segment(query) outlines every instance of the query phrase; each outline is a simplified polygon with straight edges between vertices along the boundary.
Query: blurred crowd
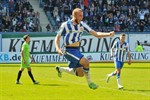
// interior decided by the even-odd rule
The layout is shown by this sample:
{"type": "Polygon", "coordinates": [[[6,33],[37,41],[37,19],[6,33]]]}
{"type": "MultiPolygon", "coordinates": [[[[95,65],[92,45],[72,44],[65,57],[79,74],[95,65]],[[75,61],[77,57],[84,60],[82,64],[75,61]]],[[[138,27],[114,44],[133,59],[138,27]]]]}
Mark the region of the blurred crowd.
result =
{"type": "Polygon", "coordinates": [[[36,13],[33,8],[32,7],[32,6],[28,0],[0,0],[0,32],[35,32],[39,31],[40,22],[39,20],[40,14],[37,10],[36,13]]]}
{"type": "Polygon", "coordinates": [[[69,19],[71,19],[71,13],[74,8],[78,7],[84,10],[84,22],[86,22],[89,26],[95,30],[100,31],[108,31],[115,30],[116,32],[125,31],[127,32],[130,31],[134,32],[137,31],[141,32],[146,31],[150,31],[150,1],[148,0],[41,0],[44,6],[43,7],[45,12],[50,14],[51,20],[54,20],[53,25],[52,23],[54,31],[56,31],[61,24],[63,22],[69,19]]]}

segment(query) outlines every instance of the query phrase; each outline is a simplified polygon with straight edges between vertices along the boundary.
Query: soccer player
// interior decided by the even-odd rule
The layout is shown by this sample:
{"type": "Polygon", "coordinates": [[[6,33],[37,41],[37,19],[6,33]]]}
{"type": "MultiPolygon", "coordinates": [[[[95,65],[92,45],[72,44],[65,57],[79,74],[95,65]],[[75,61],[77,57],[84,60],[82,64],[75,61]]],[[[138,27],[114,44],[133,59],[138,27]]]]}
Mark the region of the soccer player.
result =
{"type": "Polygon", "coordinates": [[[19,80],[21,76],[21,75],[25,68],[29,69],[28,70],[28,74],[32,80],[33,84],[39,84],[39,82],[35,81],[35,80],[32,74],[31,70],[29,56],[33,62],[34,60],[31,56],[29,50],[29,46],[30,36],[28,35],[24,35],[23,39],[24,37],[24,42],[22,46],[21,53],[21,64],[20,69],[18,73],[16,84],[21,84],[19,80]]]}
{"type": "Polygon", "coordinates": [[[137,41],[137,45],[135,49],[136,52],[142,52],[143,50],[143,48],[139,41],[137,41]]]}
{"type": "Polygon", "coordinates": [[[118,89],[122,89],[123,87],[121,84],[120,80],[121,70],[123,68],[125,56],[124,56],[126,53],[127,51],[128,55],[128,64],[130,65],[131,64],[131,60],[129,48],[129,44],[126,42],[125,41],[125,36],[126,38],[125,34],[121,34],[120,37],[120,41],[114,43],[114,44],[111,49],[111,57],[114,57],[114,62],[116,69],[115,71],[107,75],[107,82],[109,82],[110,77],[115,76],[116,75],[118,87],[118,89]],[[113,54],[114,50],[115,48],[115,54],[113,54]]]}
{"type": "Polygon", "coordinates": [[[110,36],[110,37],[114,36],[114,31],[106,33],[98,32],[95,31],[90,28],[87,24],[82,21],[83,17],[83,11],[79,8],[75,8],[72,13],[72,19],[67,21],[63,23],[62,24],[55,38],[55,44],[56,50],[60,55],[64,55],[65,57],[69,62],[67,69],[66,67],[55,66],[58,73],[59,78],[60,77],[62,76],[62,72],[64,72],[75,75],[81,77],[85,76],[88,83],[88,85],[91,89],[95,89],[98,88],[98,85],[97,85],[91,80],[90,75],[89,61],[81,54],[80,49],[81,36],[84,31],[85,31],[98,38],[106,37],[110,36]],[[63,36],[64,48],[65,49],[63,53],[63,51],[60,47],[60,40],[61,36],[63,36]]]}

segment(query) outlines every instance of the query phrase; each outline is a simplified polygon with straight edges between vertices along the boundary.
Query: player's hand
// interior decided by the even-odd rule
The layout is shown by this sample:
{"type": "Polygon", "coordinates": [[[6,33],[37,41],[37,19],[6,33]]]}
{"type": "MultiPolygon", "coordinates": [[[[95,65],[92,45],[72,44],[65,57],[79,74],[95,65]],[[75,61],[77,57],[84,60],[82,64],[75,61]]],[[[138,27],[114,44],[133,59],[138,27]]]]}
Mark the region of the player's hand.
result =
{"type": "Polygon", "coordinates": [[[112,54],[109,56],[112,58],[115,56],[112,54]]]}
{"type": "Polygon", "coordinates": [[[63,55],[63,53],[61,49],[58,49],[57,51],[59,55],[63,55]]]}
{"type": "Polygon", "coordinates": [[[131,60],[129,60],[128,63],[128,65],[131,65],[131,60]]]}
{"type": "Polygon", "coordinates": [[[35,63],[35,61],[33,57],[31,60],[31,63],[35,63]]]}
{"type": "Polygon", "coordinates": [[[24,61],[24,64],[26,64],[26,61],[24,61]]]}
{"type": "Polygon", "coordinates": [[[110,33],[110,37],[113,37],[115,33],[114,31],[110,31],[112,32],[108,32],[110,33]]]}

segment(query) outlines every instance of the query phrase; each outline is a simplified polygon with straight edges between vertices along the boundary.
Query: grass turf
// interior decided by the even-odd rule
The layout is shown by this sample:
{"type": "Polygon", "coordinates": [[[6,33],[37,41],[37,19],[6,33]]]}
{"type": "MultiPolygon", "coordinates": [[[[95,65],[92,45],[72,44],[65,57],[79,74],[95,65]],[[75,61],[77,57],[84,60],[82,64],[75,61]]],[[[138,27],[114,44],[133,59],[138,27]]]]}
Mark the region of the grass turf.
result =
{"type": "MultiPolygon", "coordinates": [[[[64,73],[63,74],[62,79],[58,77],[56,72],[55,67],[57,64],[53,64],[31,64],[33,74],[36,80],[40,81],[40,85],[33,85],[32,82],[27,73],[26,69],[22,74],[21,80],[19,80],[23,83],[20,85],[15,84],[16,79],[19,68],[19,64],[0,64],[0,100],[77,100],[128,100],[149,100],[150,98],[150,63],[133,63],[129,67],[129,65],[125,63],[123,70],[122,69],[121,80],[122,84],[125,88],[122,90],[118,90],[117,87],[116,81],[116,77],[112,78],[111,79],[109,83],[106,83],[106,75],[111,72],[114,71],[113,63],[92,63],[90,64],[91,68],[91,76],[93,81],[99,85],[99,88],[95,90],[91,90],[87,85],[86,81],[84,77],[78,77],[64,73]]],[[[57,65],[65,66],[67,65],[65,64],[60,64],[57,65]]]]}

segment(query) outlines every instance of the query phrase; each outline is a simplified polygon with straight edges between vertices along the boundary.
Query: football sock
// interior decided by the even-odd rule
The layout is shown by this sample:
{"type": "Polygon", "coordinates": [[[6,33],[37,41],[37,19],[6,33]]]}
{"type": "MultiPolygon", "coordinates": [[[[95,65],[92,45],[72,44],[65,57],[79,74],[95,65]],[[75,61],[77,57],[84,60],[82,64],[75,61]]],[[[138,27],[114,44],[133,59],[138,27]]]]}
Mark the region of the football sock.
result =
{"type": "Polygon", "coordinates": [[[59,67],[59,69],[61,72],[65,72],[73,75],[77,75],[76,74],[75,71],[76,73],[75,69],[71,68],[61,67],[59,67]]]}
{"type": "Polygon", "coordinates": [[[28,75],[29,75],[33,82],[35,82],[34,78],[31,72],[32,71],[28,71],[28,75]]]}
{"type": "Polygon", "coordinates": [[[120,79],[120,73],[118,73],[116,74],[117,80],[117,84],[120,85],[121,84],[120,79]]]}
{"type": "Polygon", "coordinates": [[[110,77],[115,75],[114,72],[111,73],[107,76],[111,76],[110,77]]]}
{"type": "Polygon", "coordinates": [[[90,72],[89,68],[83,68],[86,80],[87,80],[88,84],[90,84],[92,82],[90,76],[90,72]]]}
{"type": "Polygon", "coordinates": [[[19,71],[18,74],[17,80],[18,82],[21,76],[22,72],[22,71],[19,71]]]}

